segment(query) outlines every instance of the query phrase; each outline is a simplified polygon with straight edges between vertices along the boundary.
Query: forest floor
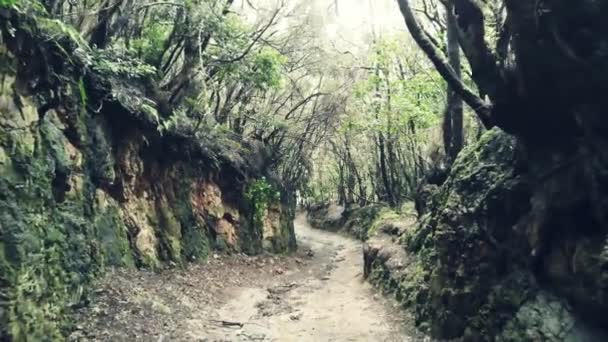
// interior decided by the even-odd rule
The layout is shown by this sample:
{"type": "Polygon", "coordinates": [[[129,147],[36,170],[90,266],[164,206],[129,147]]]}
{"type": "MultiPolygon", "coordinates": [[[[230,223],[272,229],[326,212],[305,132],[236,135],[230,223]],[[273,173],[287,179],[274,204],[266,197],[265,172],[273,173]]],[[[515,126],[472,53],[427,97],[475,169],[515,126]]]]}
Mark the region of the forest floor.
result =
{"type": "Polygon", "coordinates": [[[241,255],[213,255],[208,263],[181,270],[168,270],[158,273],[129,270],[113,270],[101,280],[94,299],[90,305],[79,312],[77,329],[69,338],[73,341],[340,341],[423,341],[427,339],[417,333],[409,316],[398,308],[395,302],[376,293],[362,278],[362,258],[360,242],[345,236],[313,229],[306,223],[305,215],[300,214],[294,222],[300,250],[292,255],[265,255],[252,257],[241,255]]]}

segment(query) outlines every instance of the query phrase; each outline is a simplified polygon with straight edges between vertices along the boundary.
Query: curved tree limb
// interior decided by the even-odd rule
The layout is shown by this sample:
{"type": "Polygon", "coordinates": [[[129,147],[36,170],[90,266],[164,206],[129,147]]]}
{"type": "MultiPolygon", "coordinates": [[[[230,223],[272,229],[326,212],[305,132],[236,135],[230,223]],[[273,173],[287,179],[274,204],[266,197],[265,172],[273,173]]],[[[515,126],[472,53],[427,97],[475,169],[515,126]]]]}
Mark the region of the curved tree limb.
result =
{"type": "Polygon", "coordinates": [[[408,0],[398,0],[399,5],[406,24],[412,36],[416,42],[432,62],[439,73],[446,81],[453,90],[460,95],[463,100],[474,110],[486,128],[494,126],[491,116],[491,110],[492,106],[477,95],[465,84],[457,76],[440,50],[439,51],[425,34],[413,13],[408,0]]]}
{"type": "Polygon", "coordinates": [[[226,59],[217,59],[210,62],[216,64],[228,64],[240,61],[247,56],[258,42],[262,36],[266,33],[269,28],[276,23],[276,19],[278,15],[282,8],[277,8],[273,13],[267,24],[262,27],[255,36],[252,41],[241,54],[238,55],[238,56],[226,59]]]}
{"type": "Polygon", "coordinates": [[[483,11],[477,0],[452,0],[447,4],[453,6],[457,26],[460,45],[471,66],[473,79],[481,91],[493,99],[497,96],[498,89],[502,83],[501,74],[497,65],[497,58],[488,45],[485,39],[485,23],[483,11]]]}

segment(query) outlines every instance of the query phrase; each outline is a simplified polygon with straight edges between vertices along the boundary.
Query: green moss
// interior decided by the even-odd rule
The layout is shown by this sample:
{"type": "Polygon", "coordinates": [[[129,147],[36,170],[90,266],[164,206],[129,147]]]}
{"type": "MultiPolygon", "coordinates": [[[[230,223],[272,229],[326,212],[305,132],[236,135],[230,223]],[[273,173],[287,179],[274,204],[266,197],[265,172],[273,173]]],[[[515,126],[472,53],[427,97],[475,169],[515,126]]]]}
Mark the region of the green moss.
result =
{"type": "Polygon", "coordinates": [[[192,262],[202,262],[206,260],[209,254],[210,247],[208,238],[206,232],[206,227],[197,222],[195,224],[187,226],[185,228],[182,235],[182,255],[185,260],[192,262]]]}
{"type": "Polygon", "coordinates": [[[157,204],[160,221],[160,235],[163,240],[168,250],[168,260],[176,262],[181,262],[182,249],[181,242],[182,236],[181,229],[181,225],[174,214],[171,208],[166,201],[162,200],[157,204]]]}
{"type": "MultiPolygon", "coordinates": [[[[18,187],[4,180],[0,180],[0,187],[3,191],[0,197],[0,210],[3,214],[0,230],[1,239],[10,245],[4,245],[0,264],[3,284],[11,284],[7,291],[8,301],[2,309],[7,313],[5,320],[13,340],[58,340],[68,325],[65,314],[69,307],[78,304],[84,294],[84,288],[100,269],[96,266],[100,261],[91,227],[84,217],[84,208],[81,203],[66,202],[58,205],[52,205],[51,185],[55,167],[44,158],[35,158],[25,171],[28,186],[18,187]]],[[[49,151],[43,149],[39,151],[45,155],[49,151]]]]}
{"type": "Polygon", "coordinates": [[[347,218],[344,227],[345,230],[361,240],[367,240],[369,236],[369,232],[372,227],[373,222],[375,221],[381,211],[387,207],[380,205],[373,205],[354,209],[347,214],[347,218]]]}
{"type": "Polygon", "coordinates": [[[173,209],[181,225],[181,256],[183,260],[190,262],[204,262],[208,257],[210,250],[210,246],[207,228],[205,222],[194,213],[194,209],[191,202],[192,188],[190,177],[182,177],[177,189],[176,197],[173,203],[173,209]]]}
{"type": "MultiPolygon", "coordinates": [[[[103,260],[97,240],[96,229],[92,221],[89,181],[86,173],[78,175],[83,187],[71,188],[67,184],[76,170],[74,162],[67,153],[67,140],[63,132],[63,126],[56,114],[52,111],[47,112],[43,121],[38,122],[37,106],[32,102],[32,98],[23,98],[11,93],[2,103],[7,106],[0,109],[0,121],[9,124],[0,128],[0,248],[0,339],[20,341],[41,341],[62,340],[70,325],[67,315],[73,306],[78,305],[86,295],[89,284],[101,269],[103,260]],[[17,110],[13,98],[18,98],[23,110],[17,110]],[[69,191],[69,196],[61,196],[69,191]]],[[[14,82],[11,76],[7,76],[4,82],[14,82]]],[[[15,89],[5,83],[3,89],[15,89]]]]}
{"type": "Polygon", "coordinates": [[[567,305],[545,293],[541,293],[531,300],[525,303],[513,318],[506,325],[502,333],[498,336],[497,341],[501,342],[514,341],[543,341],[554,342],[597,341],[604,340],[600,336],[584,336],[589,334],[579,330],[581,328],[576,326],[576,322],[575,318],[570,311],[567,305]]]}
{"type": "Polygon", "coordinates": [[[217,236],[215,240],[213,245],[214,249],[215,249],[219,251],[229,251],[230,249],[228,244],[223,237],[219,236],[217,236]]]}
{"type": "Polygon", "coordinates": [[[109,130],[104,119],[100,117],[86,118],[87,134],[90,138],[88,144],[92,158],[91,157],[93,175],[96,181],[101,184],[113,184],[116,177],[115,170],[115,162],[111,147],[109,130]]]}
{"type": "Polygon", "coordinates": [[[6,152],[4,148],[0,145],[0,177],[4,178],[13,182],[17,182],[21,179],[20,175],[16,171],[14,167],[13,163],[11,159],[6,152]]]}
{"type": "Polygon", "coordinates": [[[55,162],[56,171],[63,172],[67,172],[72,168],[72,163],[66,152],[65,146],[67,145],[67,140],[61,130],[58,126],[60,125],[59,120],[54,112],[47,114],[41,124],[41,134],[49,152],[55,162]]]}
{"type": "Polygon", "coordinates": [[[282,206],[280,221],[281,228],[280,229],[280,234],[279,241],[276,245],[275,252],[294,251],[297,249],[297,245],[294,228],[295,206],[288,201],[284,201],[289,203],[280,203],[282,206]]]}
{"type": "Polygon", "coordinates": [[[147,268],[151,270],[156,271],[160,270],[161,266],[161,264],[159,260],[152,255],[148,254],[144,254],[139,256],[139,266],[145,268],[147,268]]]}
{"type": "Polygon", "coordinates": [[[121,216],[117,203],[110,199],[106,199],[109,203],[102,205],[98,204],[95,217],[94,223],[104,260],[103,265],[134,267],[135,263],[127,236],[127,229],[121,216]]]}
{"type": "Polygon", "coordinates": [[[522,271],[526,268],[525,253],[514,252],[523,247],[512,228],[520,217],[528,211],[529,194],[526,182],[516,174],[517,156],[515,139],[496,128],[486,133],[478,143],[467,147],[458,156],[445,183],[439,189],[429,189],[425,214],[420,218],[416,231],[403,235],[402,240],[424,271],[420,272],[408,268],[401,284],[404,302],[412,306],[419,324],[426,322],[433,334],[442,338],[457,338],[466,334],[465,339],[474,341],[487,339],[495,336],[529,296],[537,290],[528,272],[522,271]],[[420,291],[409,284],[419,284],[420,291]],[[408,295],[411,290],[416,299],[408,295]]]}
{"type": "Polygon", "coordinates": [[[388,207],[383,208],[377,213],[370,226],[367,236],[371,236],[375,234],[384,225],[393,221],[398,221],[403,217],[399,213],[388,207]]]}

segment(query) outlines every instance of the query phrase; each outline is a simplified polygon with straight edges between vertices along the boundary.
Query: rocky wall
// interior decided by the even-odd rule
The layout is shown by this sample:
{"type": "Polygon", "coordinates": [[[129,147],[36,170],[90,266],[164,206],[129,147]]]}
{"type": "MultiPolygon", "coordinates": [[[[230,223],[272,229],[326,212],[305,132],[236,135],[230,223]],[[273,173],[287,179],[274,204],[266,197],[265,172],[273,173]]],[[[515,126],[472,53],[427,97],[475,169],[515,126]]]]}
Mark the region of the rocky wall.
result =
{"type": "Polygon", "coordinates": [[[69,314],[73,308],[86,304],[92,281],[108,267],[143,267],[153,269],[204,261],[212,249],[230,252],[259,253],[265,249],[272,252],[284,252],[295,248],[290,195],[282,191],[278,181],[272,184],[282,196],[269,203],[261,226],[254,218],[251,201],[245,200],[248,185],[265,174],[251,162],[257,160],[256,150],[244,142],[224,137],[207,139],[159,129],[160,119],[154,101],[149,100],[141,78],[104,73],[101,64],[108,61],[94,57],[94,52],[71,35],[69,29],[54,21],[13,10],[0,9],[1,34],[0,55],[0,340],[59,341],[70,327],[69,314]]]}
{"type": "MultiPolygon", "coordinates": [[[[606,340],[605,321],[607,285],[606,227],[589,225],[584,208],[568,205],[550,210],[538,208],[558,202],[571,203],[586,190],[571,188],[570,193],[554,192],[551,198],[540,199],[541,192],[531,173],[529,157],[513,137],[496,128],[485,134],[477,143],[464,149],[455,162],[448,178],[442,186],[429,186],[423,191],[425,200],[419,207],[421,216],[415,229],[405,231],[399,238],[406,254],[396,260],[378,260],[374,263],[371,279],[388,293],[393,293],[403,304],[414,312],[418,325],[440,339],[462,338],[467,341],[599,341],[606,340]],[[550,211],[555,217],[546,217],[550,211]]],[[[577,182],[570,170],[564,169],[554,175],[562,179],[561,189],[577,182]]]]}

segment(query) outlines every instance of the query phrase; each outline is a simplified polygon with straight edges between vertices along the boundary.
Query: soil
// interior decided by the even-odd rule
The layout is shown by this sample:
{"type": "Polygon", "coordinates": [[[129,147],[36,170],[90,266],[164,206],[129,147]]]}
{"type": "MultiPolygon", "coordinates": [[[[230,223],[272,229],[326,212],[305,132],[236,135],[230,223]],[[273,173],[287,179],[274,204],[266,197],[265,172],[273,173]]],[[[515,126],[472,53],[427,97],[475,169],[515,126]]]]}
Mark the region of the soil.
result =
{"type": "Polygon", "coordinates": [[[378,294],[362,278],[362,264],[361,243],[348,237],[310,228],[303,213],[294,221],[299,245],[298,252],[291,255],[267,255],[255,256],[214,254],[206,264],[191,266],[186,269],[169,269],[158,273],[119,269],[108,272],[100,282],[92,303],[78,312],[78,325],[70,337],[72,341],[422,341],[429,340],[416,331],[408,314],[400,310],[395,302],[378,294]]]}

